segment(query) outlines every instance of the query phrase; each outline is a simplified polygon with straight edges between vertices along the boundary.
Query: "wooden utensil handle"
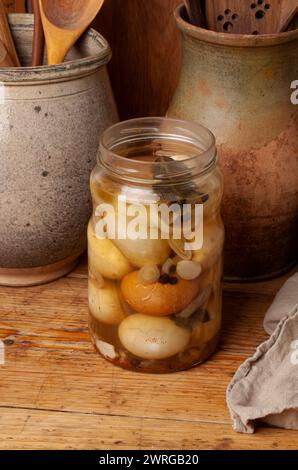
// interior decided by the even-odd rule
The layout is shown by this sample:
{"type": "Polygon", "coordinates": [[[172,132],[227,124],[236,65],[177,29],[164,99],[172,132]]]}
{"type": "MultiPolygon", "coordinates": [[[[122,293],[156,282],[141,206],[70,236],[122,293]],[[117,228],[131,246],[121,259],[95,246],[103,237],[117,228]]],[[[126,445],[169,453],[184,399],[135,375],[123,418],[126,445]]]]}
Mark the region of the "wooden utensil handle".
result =
{"type": "Polygon", "coordinates": [[[2,42],[0,40],[0,67],[14,67],[14,64],[7,51],[6,48],[2,42]]]}
{"type": "Polygon", "coordinates": [[[298,5],[286,18],[282,18],[282,21],[280,27],[279,32],[285,32],[289,29],[291,29],[291,24],[297,22],[298,18],[298,5]]]}
{"type": "Polygon", "coordinates": [[[39,2],[38,0],[32,0],[32,4],[34,15],[34,37],[33,41],[32,60],[32,66],[39,66],[43,64],[44,50],[45,40],[42,22],[40,13],[39,2]]]}
{"type": "Polygon", "coordinates": [[[3,0],[0,0],[0,39],[5,47],[9,55],[13,62],[14,66],[18,67],[20,64],[15,47],[13,40],[8,22],[6,11],[4,5],[3,0]]]}
{"type": "Polygon", "coordinates": [[[3,0],[4,6],[6,8],[6,12],[9,13],[22,13],[26,12],[26,0],[3,0]]]}
{"type": "Polygon", "coordinates": [[[200,27],[204,27],[205,25],[204,14],[202,6],[203,1],[201,0],[184,0],[184,1],[187,11],[189,18],[192,24],[200,27]]]}

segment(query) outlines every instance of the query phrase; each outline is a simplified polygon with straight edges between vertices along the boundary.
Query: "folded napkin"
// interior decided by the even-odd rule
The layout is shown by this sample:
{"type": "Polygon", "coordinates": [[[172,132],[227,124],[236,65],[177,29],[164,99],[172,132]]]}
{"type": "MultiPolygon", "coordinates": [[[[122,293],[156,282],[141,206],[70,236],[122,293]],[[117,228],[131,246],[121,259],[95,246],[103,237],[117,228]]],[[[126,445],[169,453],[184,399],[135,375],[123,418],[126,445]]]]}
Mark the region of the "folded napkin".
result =
{"type": "Polygon", "coordinates": [[[253,357],[249,359],[239,368],[227,390],[227,403],[231,413],[234,428],[237,432],[254,433],[257,422],[261,421],[273,426],[298,430],[298,271],[293,277],[289,279],[277,295],[264,320],[264,327],[269,334],[273,333],[269,340],[260,345],[253,357]]]}

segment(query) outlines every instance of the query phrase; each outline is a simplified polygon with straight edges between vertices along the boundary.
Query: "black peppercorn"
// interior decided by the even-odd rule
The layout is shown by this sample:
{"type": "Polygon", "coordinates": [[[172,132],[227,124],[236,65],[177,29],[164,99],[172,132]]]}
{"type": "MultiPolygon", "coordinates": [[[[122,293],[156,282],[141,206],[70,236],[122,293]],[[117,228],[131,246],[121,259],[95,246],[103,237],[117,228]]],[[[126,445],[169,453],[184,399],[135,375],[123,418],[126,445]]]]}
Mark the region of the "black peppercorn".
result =
{"type": "Polygon", "coordinates": [[[170,276],[168,274],[164,274],[162,275],[161,275],[159,279],[159,283],[164,284],[168,284],[170,281],[170,276]]]}

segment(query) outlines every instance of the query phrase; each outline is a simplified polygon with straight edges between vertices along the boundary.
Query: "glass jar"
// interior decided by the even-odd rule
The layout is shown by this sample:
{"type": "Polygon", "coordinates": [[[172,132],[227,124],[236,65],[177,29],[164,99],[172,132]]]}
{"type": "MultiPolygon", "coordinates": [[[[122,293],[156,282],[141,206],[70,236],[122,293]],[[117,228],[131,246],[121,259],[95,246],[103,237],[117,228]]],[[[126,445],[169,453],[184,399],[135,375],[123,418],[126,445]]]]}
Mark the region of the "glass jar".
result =
{"type": "Polygon", "coordinates": [[[206,129],[194,123],[162,118],[143,118],[120,123],[108,129],[101,138],[98,163],[91,176],[91,189],[93,201],[93,214],[88,227],[89,292],[90,328],[92,339],[99,352],[108,360],[121,367],[138,371],[162,373],[178,371],[192,367],[206,360],[216,349],[221,327],[221,298],[222,256],[224,240],[224,229],[220,213],[220,208],[223,191],[222,177],[217,165],[217,155],[214,135],[206,129]]]}

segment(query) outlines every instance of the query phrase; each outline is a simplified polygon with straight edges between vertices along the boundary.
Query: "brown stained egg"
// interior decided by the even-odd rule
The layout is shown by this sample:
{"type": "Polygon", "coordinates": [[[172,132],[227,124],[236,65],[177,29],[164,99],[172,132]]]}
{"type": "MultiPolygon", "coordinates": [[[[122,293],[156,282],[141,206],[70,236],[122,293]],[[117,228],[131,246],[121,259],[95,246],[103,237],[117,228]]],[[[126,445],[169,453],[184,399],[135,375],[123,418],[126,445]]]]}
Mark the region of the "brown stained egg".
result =
{"type": "Polygon", "coordinates": [[[180,312],[188,306],[196,297],[200,289],[200,284],[199,279],[191,281],[175,278],[175,284],[169,275],[165,280],[163,275],[158,282],[150,284],[145,283],[140,281],[139,271],[135,271],[125,276],[122,281],[121,286],[121,290],[124,300],[128,303],[131,308],[140,313],[157,316],[165,316],[180,312]]]}

